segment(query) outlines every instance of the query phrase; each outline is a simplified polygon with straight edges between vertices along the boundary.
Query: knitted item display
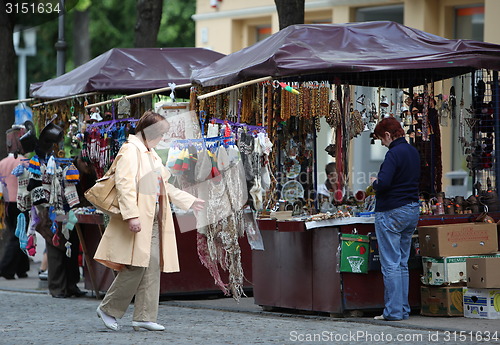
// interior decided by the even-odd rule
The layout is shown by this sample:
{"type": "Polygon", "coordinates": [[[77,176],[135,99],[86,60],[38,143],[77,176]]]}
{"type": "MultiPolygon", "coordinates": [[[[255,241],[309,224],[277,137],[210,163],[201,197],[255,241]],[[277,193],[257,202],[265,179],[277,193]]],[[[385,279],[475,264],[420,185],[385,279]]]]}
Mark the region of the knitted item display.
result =
{"type": "Polygon", "coordinates": [[[64,177],[66,181],[71,183],[75,183],[75,184],[79,182],[80,177],[78,169],[76,168],[74,164],[70,164],[65,170],[64,173],[64,177]]]}
{"type": "Polygon", "coordinates": [[[27,252],[29,256],[34,256],[36,253],[36,236],[34,235],[29,235],[28,238],[26,249],[27,252]]]}
{"type": "Polygon", "coordinates": [[[67,204],[68,202],[69,207],[72,207],[79,204],[80,203],[80,199],[78,196],[78,192],[75,185],[71,183],[67,183],[64,187],[64,196],[66,199],[67,204]]]}
{"type": "Polygon", "coordinates": [[[68,240],[70,236],[69,231],[69,230],[65,225],[65,223],[63,223],[63,225],[60,232],[61,232],[65,239],[68,240]]]}
{"type": "Polygon", "coordinates": [[[56,163],[54,157],[55,156],[51,156],[48,161],[47,164],[46,168],[46,172],[47,174],[54,175],[56,171],[56,163]]]}
{"type": "Polygon", "coordinates": [[[53,246],[58,247],[60,246],[60,239],[57,233],[55,233],[52,238],[52,242],[53,246]]]}
{"type": "Polygon", "coordinates": [[[18,182],[17,205],[18,209],[22,212],[29,210],[31,206],[31,195],[27,188],[29,181],[29,173],[27,169],[22,168],[21,174],[15,176],[18,176],[18,182]]]}
{"type": "Polygon", "coordinates": [[[78,221],[78,219],[76,215],[73,210],[70,210],[68,213],[68,219],[65,227],[69,230],[73,230],[75,225],[78,221]]]}
{"type": "Polygon", "coordinates": [[[44,174],[45,170],[45,166],[40,165],[37,158],[38,165],[38,169],[33,169],[31,161],[30,162],[30,169],[29,167],[30,175],[27,190],[31,192],[31,198],[33,205],[38,205],[43,204],[48,202],[49,188],[52,175],[44,174]],[[45,183],[45,186],[42,185],[45,183]]]}
{"type": "Polygon", "coordinates": [[[48,201],[46,198],[46,194],[45,189],[41,186],[39,186],[31,190],[31,196],[32,204],[35,205],[39,205],[47,203],[48,201]]]}
{"type": "Polygon", "coordinates": [[[40,162],[37,154],[30,159],[29,164],[28,170],[32,173],[38,175],[40,175],[41,174],[40,169],[40,162]]]}
{"type": "Polygon", "coordinates": [[[61,194],[61,186],[59,181],[57,177],[56,176],[52,179],[49,189],[50,187],[49,194],[49,204],[53,205],[57,204],[58,200],[58,194],[61,194]]]}
{"type": "Polygon", "coordinates": [[[56,220],[57,216],[55,209],[53,206],[50,206],[48,211],[48,215],[51,222],[51,232],[54,234],[56,234],[58,229],[56,220]]]}
{"type": "Polygon", "coordinates": [[[68,241],[65,242],[66,253],[65,251],[66,256],[70,258],[71,256],[71,243],[68,241]]]}
{"type": "Polygon", "coordinates": [[[20,213],[17,218],[16,230],[15,231],[15,236],[19,238],[20,237],[22,232],[25,231],[26,231],[26,218],[24,214],[25,213],[20,213]]]}
{"type": "Polygon", "coordinates": [[[28,236],[26,230],[26,220],[23,213],[20,213],[17,219],[18,223],[16,229],[15,234],[19,239],[19,243],[20,247],[23,252],[27,253],[26,249],[28,242],[28,236]]]}
{"type": "Polygon", "coordinates": [[[13,175],[17,177],[21,176],[24,172],[25,171],[25,167],[21,164],[19,164],[19,165],[15,167],[11,173],[13,175]]]}
{"type": "Polygon", "coordinates": [[[254,149],[254,139],[251,135],[244,133],[246,132],[241,132],[240,137],[240,141],[239,139],[238,145],[240,152],[242,161],[244,166],[246,179],[247,181],[251,181],[255,178],[252,156],[254,149]]]}
{"type": "Polygon", "coordinates": [[[47,173],[47,168],[45,164],[41,164],[41,175],[42,185],[45,191],[45,196],[47,200],[49,203],[51,199],[51,195],[53,180],[57,178],[56,177],[54,173],[54,175],[50,174],[47,173]]]}
{"type": "Polygon", "coordinates": [[[39,216],[38,218],[38,213],[36,207],[32,206],[29,214],[30,216],[30,218],[28,228],[28,232],[31,236],[31,234],[35,234],[36,228],[37,225],[40,220],[39,216]]]}
{"type": "Polygon", "coordinates": [[[63,183],[63,170],[61,167],[57,167],[56,172],[52,180],[50,188],[50,195],[49,204],[53,206],[57,214],[65,214],[64,205],[64,194],[65,190],[62,189],[63,183]]]}
{"type": "Polygon", "coordinates": [[[30,171],[29,174],[29,178],[27,186],[27,191],[30,192],[34,189],[42,186],[42,178],[40,174],[37,174],[30,171]]]}

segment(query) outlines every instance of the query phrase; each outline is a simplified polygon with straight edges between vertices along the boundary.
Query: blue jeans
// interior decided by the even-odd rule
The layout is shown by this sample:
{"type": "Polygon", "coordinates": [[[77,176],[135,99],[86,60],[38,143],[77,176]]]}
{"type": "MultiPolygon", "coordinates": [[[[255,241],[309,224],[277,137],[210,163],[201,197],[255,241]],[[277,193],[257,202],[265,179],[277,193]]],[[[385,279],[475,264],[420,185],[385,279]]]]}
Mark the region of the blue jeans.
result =
{"type": "Polygon", "coordinates": [[[412,237],[417,225],[419,217],[419,205],[416,201],[392,210],[375,213],[375,227],[384,282],[384,296],[385,306],[383,314],[384,318],[388,320],[400,320],[409,318],[410,308],[408,300],[409,280],[408,261],[410,253],[412,237]]]}

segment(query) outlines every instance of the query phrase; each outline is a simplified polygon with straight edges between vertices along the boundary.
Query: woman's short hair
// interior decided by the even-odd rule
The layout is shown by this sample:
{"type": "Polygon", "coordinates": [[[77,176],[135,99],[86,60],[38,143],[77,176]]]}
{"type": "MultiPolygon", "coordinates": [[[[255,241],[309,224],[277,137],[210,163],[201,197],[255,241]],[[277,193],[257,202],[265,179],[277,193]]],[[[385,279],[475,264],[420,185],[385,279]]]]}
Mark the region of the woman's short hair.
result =
{"type": "Polygon", "coordinates": [[[332,162],[328,163],[325,167],[325,171],[327,175],[328,175],[333,172],[336,172],[336,164],[335,162],[332,162]]]}
{"type": "Polygon", "coordinates": [[[149,110],[144,113],[138,121],[135,129],[136,135],[140,132],[144,132],[145,129],[163,120],[166,127],[162,127],[162,130],[155,131],[151,130],[148,130],[148,139],[155,139],[162,136],[168,128],[168,123],[165,118],[161,115],[155,112],[149,110]]]}
{"type": "Polygon", "coordinates": [[[399,121],[393,117],[386,117],[379,122],[374,129],[374,133],[377,138],[382,138],[385,132],[390,133],[392,139],[395,139],[404,136],[405,133],[399,121]]]}

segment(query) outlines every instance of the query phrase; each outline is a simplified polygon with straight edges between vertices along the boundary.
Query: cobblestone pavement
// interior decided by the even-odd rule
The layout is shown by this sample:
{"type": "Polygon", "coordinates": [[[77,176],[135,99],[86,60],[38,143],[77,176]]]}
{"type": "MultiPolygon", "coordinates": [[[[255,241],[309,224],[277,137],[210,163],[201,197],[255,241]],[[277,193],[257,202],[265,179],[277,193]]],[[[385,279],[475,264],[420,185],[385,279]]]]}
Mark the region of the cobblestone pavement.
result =
{"type": "Polygon", "coordinates": [[[0,291],[0,344],[11,345],[54,344],[75,345],[98,345],[103,344],[116,345],[139,344],[143,345],[168,344],[182,345],[187,344],[340,344],[455,344],[500,344],[498,340],[478,341],[477,333],[473,335],[468,333],[461,335],[457,333],[414,329],[388,324],[368,324],[324,317],[288,315],[273,313],[236,312],[203,308],[191,308],[188,304],[164,302],[160,303],[158,322],[166,326],[165,332],[134,331],[131,325],[131,308],[120,322],[122,329],[116,332],[107,329],[97,317],[95,312],[99,301],[93,298],[56,299],[46,294],[0,291]]]}

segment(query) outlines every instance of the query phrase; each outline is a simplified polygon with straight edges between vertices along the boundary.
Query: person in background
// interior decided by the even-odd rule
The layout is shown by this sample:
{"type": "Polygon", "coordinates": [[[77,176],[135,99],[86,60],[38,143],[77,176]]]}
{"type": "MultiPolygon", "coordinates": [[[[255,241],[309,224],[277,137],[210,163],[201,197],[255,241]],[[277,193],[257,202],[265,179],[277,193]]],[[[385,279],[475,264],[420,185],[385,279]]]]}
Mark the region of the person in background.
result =
{"type": "Polygon", "coordinates": [[[15,232],[17,224],[17,218],[20,213],[17,207],[17,192],[18,186],[17,177],[12,174],[13,169],[22,163],[23,156],[18,154],[16,158],[14,153],[9,153],[8,156],[0,161],[0,177],[4,183],[3,199],[5,203],[6,233],[6,240],[3,257],[0,263],[0,276],[10,280],[15,279],[15,274],[19,278],[26,278],[30,267],[29,257],[21,250],[20,245],[19,238],[15,236],[15,232]]]}
{"type": "Polygon", "coordinates": [[[381,140],[381,144],[389,149],[380,168],[377,178],[372,178],[372,186],[376,193],[375,216],[375,228],[379,251],[384,283],[384,295],[385,307],[382,315],[374,317],[375,319],[393,321],[409,319],[410,309],[408,300],[409,282],[408,260],[410,253],[412,237],[417,225],[419,217],[418,191],[420,175],[420,157],[418,151],[405,140],[404,131],[399,122],[393,117],[388,117],[381,120],[374,129],[374,134],[376,138],[381,140]]]}
{"type": "Polygon", "coordinates": [[[329,162],[325,167],[325,171],[327,178],[323,184],[318,185],[318,189],[317,193],[319,194],[318,196],[322,197],[326,197],[330,200],[337,188],[336,184],[337,182],[336,163],[334,162],[329,162]]]}
{"type": "Polygon", "coordinates": [[[205,202],[168,184],[170,174],[163,164],[161,159],[153,148],[161,141],[169,126],[167,121],[158,113],[147,111],[138,121],[135,135],[131,134],[121,148],[116,158],[115,182],[121,215],[112,216],[93,259],[119,272],[96,311],[106,327],[114,331],[120,328],[116,320],[124,315],[135,294],[135,299],[132,325],[136,331],[142,328],[152,331],[163,331],[165,327],[157,323],[160,286],[160,272],[178,272],[179,268],[173,220],[170,205],[170,201],[182,209],[202,210],[205,202]]]}
{"type": "Polygon", "coordinates": [[[318,198],[318,205],[320,209],[320,212],[332,212],[334,208],[333,204],[337,204],[341,202],[343,198],[343,194],[341,190],[338,189],[338,184],[339,180],[335,162],[329,162],[325,167],[325,171],[327,178],[323,184],[318,185],[318,192],[317,190],[318,198]]]}

